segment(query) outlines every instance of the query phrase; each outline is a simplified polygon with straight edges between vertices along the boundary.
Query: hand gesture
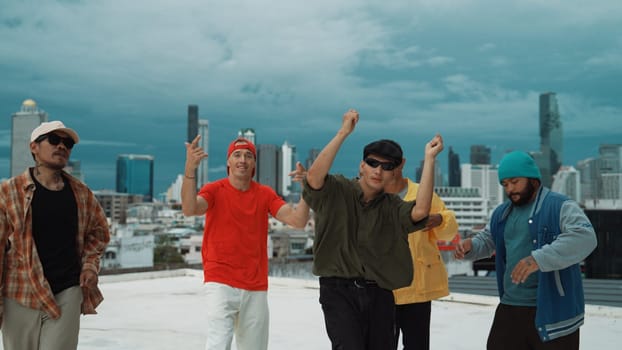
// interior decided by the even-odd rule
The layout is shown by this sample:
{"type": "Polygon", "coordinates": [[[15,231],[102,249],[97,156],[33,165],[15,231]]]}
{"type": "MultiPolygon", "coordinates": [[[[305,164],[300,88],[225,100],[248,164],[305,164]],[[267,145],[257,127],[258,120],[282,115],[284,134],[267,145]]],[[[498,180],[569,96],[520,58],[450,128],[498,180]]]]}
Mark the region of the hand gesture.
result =
{"type": "Polygon", "coordinates": [[[307,173],[306,169],[304,167],[300,162],[296,162],[296,169],[288,174],[290,175],[288,176],[292,177],[292,181],[302,183],[307,173]]]}
{"type": "Polygon", "coordinates": [[[442,221],[442,217],[441,214],[435,213],[437,214],[430,214],[424,230],[427,231],[441,225],[442,221]]]}
{"type": "Polygon", "coordinates": [[[193,171],[197,169],[199,164],[203,159],[208,157],[208,156],[201,147],[198,146],[198,143],[202,135],[197,135],[194,140],[190,143],[185,142],[186,150],[186,171],[193,171]]]}
{"type": "Polygon", "coordinates": [[[539,267],[533,256],[529,255],[518,262],[515,266],[511,274],[512,280],[514,284],[524,283],[528,276],[532,273],[539,270],[539,267]]]}
{"type": "Polygon", "coordinates": [[[83,270],[80,275],[80,287],[90,289],[96,287],[98,282],[98,277],[96,273],[90,270],[83,270]]]}
{"type": "Polygon", "coordinates": [[[471,238],[466,238],[468,239],[462,240],[456,245],[455,253],[454,251],[454,257],[457,259],[463,259],[466,253],[467,254],[472,248],[472,243],[471,238]]]}
{"type": "Polygon", "coordinates": [[[343,115],[342,122],[341,131],[342,131],[347,135],[348,135],[354,130],[355,126],[358,122],[359,118],[359,114],[356,110],[352,109],[350,109],[343,115]]]}
{"type": "Polygon", "coordinates": [[[426,156],[436,157],[443,149],[443,140],[440,134],[436,134],[431,141],[426,144],[425,151],[426,156]]]}

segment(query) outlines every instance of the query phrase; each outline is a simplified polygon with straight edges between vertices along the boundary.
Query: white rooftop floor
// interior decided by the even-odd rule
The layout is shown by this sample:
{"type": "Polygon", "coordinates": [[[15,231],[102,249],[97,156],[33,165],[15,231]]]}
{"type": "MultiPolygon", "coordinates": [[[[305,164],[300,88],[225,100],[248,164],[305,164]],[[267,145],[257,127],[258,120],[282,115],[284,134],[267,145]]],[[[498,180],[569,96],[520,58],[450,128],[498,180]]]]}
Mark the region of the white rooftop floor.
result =
{"type": "MultiPolygon", "coordinates": [[[[170,271],[108,276],[101,276],[101,286],[105,299],[98,309],[99,314],[82,318],[79,349],[84,350],[106,349],[125,350],[148,349],[152,350],[189,349],[204,349],[204,325],[202,272],[193,270],[176,270],[170,271]]],[[[269,301],[271,313],[270,349],[304,350],[331,349],[325,332],[322,313],[318,300],[317,281],[280,278],[270,278],[269,301]]],[[[485,343],[498,298],[460,294],[453,294],[441,301],[435,301],[432,305],[431,349],[469,350],[485,348],[485,343]]],[[[622,329],[622,308],[587,305],[585,325],[581,329],[581,349],[611,349],[619,347],[622,329]]]]}

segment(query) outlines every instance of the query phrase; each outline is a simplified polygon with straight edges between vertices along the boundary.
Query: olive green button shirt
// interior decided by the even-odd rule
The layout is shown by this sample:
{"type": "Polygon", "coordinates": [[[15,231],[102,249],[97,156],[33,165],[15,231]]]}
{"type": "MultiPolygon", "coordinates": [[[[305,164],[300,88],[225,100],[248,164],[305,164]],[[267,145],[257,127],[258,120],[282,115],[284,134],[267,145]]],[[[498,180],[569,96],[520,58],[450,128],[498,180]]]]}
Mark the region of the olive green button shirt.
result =
{"type": "Polygon", "coordinates": [[[327,175],[323,188],[316,190],[312,188],[305,182],[302,196],[315,213],[315,229],[313,274],[324,277],[363,278],[376,281],[380,287],[391,290],[407,286],[411,283],[413,275],[413,266],[407,239],[408,233],[423,229],[427,219],[414,223],[410,217],[415,201],[404,202],[397,195],[382,193],[368,203],[364,203],[362,190],[357,179],[350,180],[341,175],[327,175]]]}

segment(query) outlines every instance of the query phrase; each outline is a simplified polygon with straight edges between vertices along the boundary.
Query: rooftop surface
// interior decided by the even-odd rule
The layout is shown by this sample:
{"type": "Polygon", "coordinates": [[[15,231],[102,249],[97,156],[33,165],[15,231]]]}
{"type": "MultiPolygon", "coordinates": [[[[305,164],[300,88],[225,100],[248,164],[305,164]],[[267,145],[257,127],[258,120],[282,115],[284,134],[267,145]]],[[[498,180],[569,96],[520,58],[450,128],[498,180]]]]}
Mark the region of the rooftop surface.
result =
{"type": "MultiPolygon", "coordinates": [[[[105,299],[98,309],[99,315],[82,316],[79,349],[84,350],[108,349],[125,350],[148,349],[152,350],[189,349],[203,349],[205,340],[204,323],[204,298],[201,270],[183,270],[101,276],[100,284],[105,299]]],[[[305,350],[330,349],[330,344],[326,334],[321,309],[318,300],[318,280],[311,280],[271,277],[269,290],[270,320],[270,349],[292,349],[305,350]]],[[[453,293],[447,297],[432,303],[431,340],[431,349],[471,350],[484,348],[498,298],[494,297],[453,293]]],[[[581,329],[581,349],[617,349],[622,329],[622,308],[587,305],[585,325],[581,329]]]]}

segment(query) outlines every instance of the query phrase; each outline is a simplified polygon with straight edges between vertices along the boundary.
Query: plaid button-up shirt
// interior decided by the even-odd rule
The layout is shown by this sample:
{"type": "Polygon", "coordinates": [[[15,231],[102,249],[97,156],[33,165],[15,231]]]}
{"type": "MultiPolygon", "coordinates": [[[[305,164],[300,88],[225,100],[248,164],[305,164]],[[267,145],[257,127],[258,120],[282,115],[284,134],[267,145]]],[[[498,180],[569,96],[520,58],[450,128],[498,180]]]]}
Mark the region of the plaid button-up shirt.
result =
{"type": "MultiPolygon", "coordinates": [[[[60,318],[60,309],[45,277],[33,238],[32,227],[32,214],[30,208],[35,189],[35,185],[28,169],[20,175],[0,183],[0,271],[2,275],[0,289],[0,317],[3,312],[2,297],[10,298],[22,305],[45,312],[53,319],[60,318]]],[[[100,259],[110,239],[107,221],[103,210],[87,186],[65,173],[75,197],[78,210],[78,234],[76,238],[76,245],[81,262],[82,271],[91,270],[97,274],[99,271],[100,259]]],[[[83,290],[84,294],[82,306],[82,313],[93,314],[103,297],[98,287],[83,290]]]]}

